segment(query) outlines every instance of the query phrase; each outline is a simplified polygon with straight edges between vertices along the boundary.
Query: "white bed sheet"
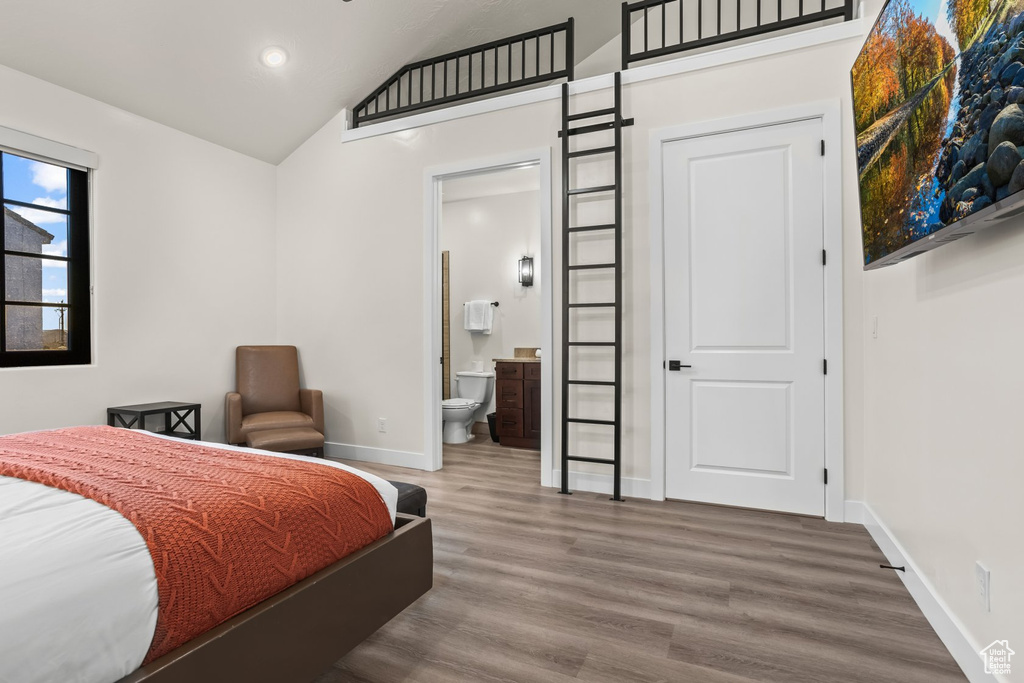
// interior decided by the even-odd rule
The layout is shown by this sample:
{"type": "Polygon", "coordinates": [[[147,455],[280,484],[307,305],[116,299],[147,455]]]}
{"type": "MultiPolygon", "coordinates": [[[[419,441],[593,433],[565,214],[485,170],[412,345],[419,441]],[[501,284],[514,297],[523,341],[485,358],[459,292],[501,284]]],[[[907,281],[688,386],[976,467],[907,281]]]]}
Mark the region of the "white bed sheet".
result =
{"type": "MultiPolygon", "coordinates": [[[[0,683],[113,683],[140,666],[149,647],[156,624],[158,596],[155,573],[146,544],[134,526],[120,514],[95,501],[62,490],[14,478],[0,477],[0,683]]],[[[397,489],[381,478],[332,461],[201,442],[211,447],[321,463],[351,472],[371,483],[383,498],[394,523],[397,506],[397,489]]]]}

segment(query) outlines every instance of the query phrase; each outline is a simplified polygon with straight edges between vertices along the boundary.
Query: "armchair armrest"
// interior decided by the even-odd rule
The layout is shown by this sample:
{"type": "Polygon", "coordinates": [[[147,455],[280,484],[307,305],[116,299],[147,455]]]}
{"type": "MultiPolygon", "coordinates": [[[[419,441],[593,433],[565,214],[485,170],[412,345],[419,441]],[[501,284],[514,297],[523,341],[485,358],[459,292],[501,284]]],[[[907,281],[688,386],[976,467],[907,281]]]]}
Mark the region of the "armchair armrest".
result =
{"type": "Polygon", "coordinates": [[[241,436],[242,416],[242,399],[239,393],[232,392],[226,394],[225,415],[225,430],[226,440],[228,444],[245,444],[245,439],[241,436]]]}
{"type": "Polygon", "coordinates": [[[325,424],[323,404],[323,396],[322,391],[309,389],[300,389],[300,400],[302,412],[310,416],[313,420],[315,429],[323,435],[325,432],[325,424]]]}

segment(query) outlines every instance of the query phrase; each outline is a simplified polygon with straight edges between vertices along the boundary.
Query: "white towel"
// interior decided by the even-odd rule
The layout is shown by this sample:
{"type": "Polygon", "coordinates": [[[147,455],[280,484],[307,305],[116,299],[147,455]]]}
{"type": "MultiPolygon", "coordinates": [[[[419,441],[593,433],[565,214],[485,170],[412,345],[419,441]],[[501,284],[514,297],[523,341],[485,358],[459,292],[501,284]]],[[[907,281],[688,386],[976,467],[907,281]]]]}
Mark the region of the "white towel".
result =
{"type": "Polygon", "coordinates": [[[493,309],[490,301],[476,300],[465,303],[464,308],[464,326],[466,330],[473,332],[480,332],[487,335],[491,334],[493,322],[493,309]]]}

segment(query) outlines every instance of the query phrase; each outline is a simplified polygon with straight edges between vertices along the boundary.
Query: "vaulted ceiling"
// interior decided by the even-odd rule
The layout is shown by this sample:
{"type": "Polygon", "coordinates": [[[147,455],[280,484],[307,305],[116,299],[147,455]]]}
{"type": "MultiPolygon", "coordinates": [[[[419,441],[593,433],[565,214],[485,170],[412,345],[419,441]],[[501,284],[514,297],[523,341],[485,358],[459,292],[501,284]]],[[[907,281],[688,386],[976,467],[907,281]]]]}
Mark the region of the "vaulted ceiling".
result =
{"type": "Polygon", "coordinates": [[[620,0],[281,0],[4,0],[0,30],[0,63],[10,67],[270,163],[278,163],[342,108],[352,106],[404,64],[576,17],[577,61],[592,53],[618,33],[620,0]],[[271,70],[258,62],[260,51],[271,45],[283,46],[291,57],[285,66],[271,70]]]}

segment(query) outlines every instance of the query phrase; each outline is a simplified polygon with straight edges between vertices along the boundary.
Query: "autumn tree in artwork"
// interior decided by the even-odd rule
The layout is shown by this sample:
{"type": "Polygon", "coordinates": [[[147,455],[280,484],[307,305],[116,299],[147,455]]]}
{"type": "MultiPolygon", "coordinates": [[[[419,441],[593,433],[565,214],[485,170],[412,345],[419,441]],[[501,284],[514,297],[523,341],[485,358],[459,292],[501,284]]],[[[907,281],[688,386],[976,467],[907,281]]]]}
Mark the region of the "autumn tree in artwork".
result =
{"type": "Polygon", "coordinates": [[[933,84],[936,78],[955,59],[955,52],[946,39],[938,34],[930,21],[914,13],[907,0],[892,0],[881,22],[871,34],[853,69],[854,98],[857,103],[856,126],[858,134],[881,117],[915,96],[922,94],[922,89],[933,84]]]}
{"type": "Polygon", "coordinates": [[[989,0],[948,0],[947,9],[947,18],[955,34],[961,51],[965,50],[971,46],[989,15],[990,11],[989,0]]]}
{"type": "Polygon", "coordinates": [[[853,68],[854,100],[857,104],[856,117],[856,128],[858,134],[881,116],[892,108],[893,104],[898,102],[901,91],[901,86],[894,67],[896,62],[897,46],[892,37],[881,31],[871,33],[853,68]]]}

